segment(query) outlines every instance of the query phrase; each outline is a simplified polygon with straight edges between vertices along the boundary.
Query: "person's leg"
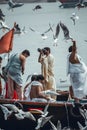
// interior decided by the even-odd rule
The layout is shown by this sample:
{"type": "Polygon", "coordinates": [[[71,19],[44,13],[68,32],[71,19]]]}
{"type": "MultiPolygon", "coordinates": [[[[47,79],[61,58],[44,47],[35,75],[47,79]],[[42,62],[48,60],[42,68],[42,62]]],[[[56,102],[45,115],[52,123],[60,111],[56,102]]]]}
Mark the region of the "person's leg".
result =
{"type": "Polygon", "coordinates": [[[15,87],[16,93],[17,91],[18,99],[22,100],[22,87],[15,83],[16,86],[15,87]]]}
{"type": "Polygon", "coordinates": [[[9,76],[8,78],[8,87],[7,94],[7,98],[12,99],[14,94],[14,82],[9,76]]]}

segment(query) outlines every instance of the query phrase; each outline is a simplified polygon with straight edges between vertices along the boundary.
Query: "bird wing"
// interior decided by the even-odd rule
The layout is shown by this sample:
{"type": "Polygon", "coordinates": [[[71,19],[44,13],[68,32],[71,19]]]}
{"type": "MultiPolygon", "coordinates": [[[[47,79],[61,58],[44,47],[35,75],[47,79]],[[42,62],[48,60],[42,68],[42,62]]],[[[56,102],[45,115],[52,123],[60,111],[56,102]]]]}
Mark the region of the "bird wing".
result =
{"type": "Polygon", "coordinates": [[[41,123],[41,127],[42,127],[54,116],[50,115],[52,116],[44,117],[41,123]]]}
{"type": "Polygon", "coordinates": [[[60,24],[58,23],[56,27],[56,30],[55,37],[58,37],[60,30],[60,24]]]}
{"type": "Polygon", "coordinates": [[[30,30],[39,34],[41,34],[41,33],[37,31],[30,27],[29,28],[30,30]]]}
{"type": "Polygon", "coordinates": [[[62,29],[64,34],[64,37],[67,41],[69,39],[74,40],[72,39],[74,38],[70,37],[69,32],[69,30],[66,25],[60,22],[60,25],[62,29]]]}
{"type": "MultiPolygon", "coordinates": [[[[50,121],[49,121],[51,125],[52,129],[53,130],[57,130],[57,129],[54,124],[50,121]]],[[[60,130],[60,129],[59,128],[59,130],[60,130]]]]}
{"type": "Polygon", "coordinates": [[[57,130],[61,130],[62,127],[61,124],[60,120],[58,120],[57,125],[57,130]]]}
{"type": "MultiPolygon", "coordinates": [[[[54,23],[51,28],[51,26],[43,33],[45,33],[49,32],[54,25],[54,23]]],[[[49,22],[49,24],[50,24],[50,23],[49,22]]]]}
{"type": "Polygon", "coordinates": [[[45,107],[44,112],[44,114],[46,114],[49,106],[49,102],[45,107]]]}

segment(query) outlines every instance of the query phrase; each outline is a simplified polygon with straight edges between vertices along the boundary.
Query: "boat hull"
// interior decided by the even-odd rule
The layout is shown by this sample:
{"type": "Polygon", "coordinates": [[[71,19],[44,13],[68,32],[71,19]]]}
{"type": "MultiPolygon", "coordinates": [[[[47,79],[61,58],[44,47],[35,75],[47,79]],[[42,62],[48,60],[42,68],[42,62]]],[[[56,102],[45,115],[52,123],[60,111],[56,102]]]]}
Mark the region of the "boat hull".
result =
{"type": "MultiPolygon", "coordinates": [[[[59,0],[60,3],[63,3],[58,7],[69,8],[75,8],[76,6],[79,2],[79,0],[59,0]]],[[[86,1],[84,2],[83,3],[84,7],[87,6],[87,1],[86,1]]]]}
{"type": "MultiPolygon", "coordinates": [[[[74,109],[72,105],[74,103],[72,102],[59,101],[55,103],[50,103],[49,108],[48,106],[48,110],[49,114],[47,115],[53,115],[52,119],[50,120],[56,125],[57,125],[57,121],[60,120],[63,128],[64,127],[65,127],[69,125],[72,129],[80,130],[78,128],[77,121],[79,121],[84,124],[84,120],[81,116],[78,110],[78,106],[81,104],[77,104],[77,105],[74,109]]],[[[4,120],[4,117],[2,112],[0,109],[0,128],[7,130],[34,130],[37,124],[38,123],[26,118],[22,120],[17,120],[15,116],[14,115],[9,118],[8,120],[4,120]]],[[[23,106],[23,110],[25,111],[29,111],[33,114],[36,119],[36,120],[40,117],[40,113],[38,113],[31,110],[35,109],[39,109],[44,110],[44,109],[47,104],[48,103],[34,102],[30,102],[20,101],[16,101],[22,104],[23,106]]],[[[14,104],[15,101],[11,100],[0,100],[0,104],[14,104]]],[[[51,129],[50,123],[49,122],[45,124],[43,128],[40,129],[42,130],[47,130],[51,129]]],[[[87,101],[84,104],[86,109],[87,106],[87,101]]]]}

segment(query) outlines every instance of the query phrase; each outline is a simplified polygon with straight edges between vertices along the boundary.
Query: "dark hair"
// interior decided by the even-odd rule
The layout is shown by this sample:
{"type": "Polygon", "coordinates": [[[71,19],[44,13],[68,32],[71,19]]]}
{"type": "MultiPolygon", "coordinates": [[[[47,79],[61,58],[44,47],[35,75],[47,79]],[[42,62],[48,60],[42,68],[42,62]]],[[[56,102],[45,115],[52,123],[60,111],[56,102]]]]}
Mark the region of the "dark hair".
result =
{"type": "Polygon", "coordinates": [[[0,55],[0,60],[2,60],[2,57],[0,55]]]}
{"type": "Polygon", "coordinates": [[[46,50],[50,52],[51,52],[51,51],[49,47],[44,47],[44,50],[46,50]]]}
{"type": "Polygon", "coordinates": [[[44,80],[44,76],[42,74],[38,74],[40,75],[37,75],[37,81],[42,80],[44,80]]]}
{"type": "Polygon", "coordinates": [[[22,51],[22,54],[26,54],[25,53],[29,56],[30,56],[30,54],[29,50],[25,49],[27,50],[22,51]]]}
{"type": "Polygon", "coordinates": [[[70,46],[68,50],[70,52],[72,52],[72,46],[70,46]]]}
{"type": "Polygon", "coordinates": [[[37,75],[35,73],[33,76],[32,74],[31,81],[37,80],[37,75]]]}

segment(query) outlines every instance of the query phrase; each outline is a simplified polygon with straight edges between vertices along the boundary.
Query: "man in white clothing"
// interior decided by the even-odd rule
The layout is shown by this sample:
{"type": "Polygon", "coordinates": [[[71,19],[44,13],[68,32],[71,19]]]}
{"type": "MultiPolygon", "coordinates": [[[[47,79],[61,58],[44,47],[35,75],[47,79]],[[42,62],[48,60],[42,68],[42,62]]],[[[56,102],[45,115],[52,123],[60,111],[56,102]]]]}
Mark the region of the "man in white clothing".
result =
{"type": "Polygon", "coordinates": [[[73,45],[69,47],[69,50],[70,54],[68,56],[68,74],[70,74],[70,77],[71,87],[70,87],[73,91],[74,96],[73,94],[73,96],[76,102],[80,102],[78,101],[83,98],[87,95],[87,69],[86,65],[82,62],[81,57],[77,54],[76,41],[72,41],[73,43],[73,45]]]}
{"type": "MultiPolygon", "coordinates": [[[[51,89],[55,91],[56,91],[56,84],[54,74],[54,57],[51,53],[51,51],[49,47],[47,47],[43,48],[40,52],[39,59],[38,57],[38,62],[42,63],[41,64],[41,69],[43,77],[44,75],[45,81],[45,90],[50,90],[51,89]]],[[[54,98],[52,95],[52,98],[56,99],[55,95],[54,98]]]]}

